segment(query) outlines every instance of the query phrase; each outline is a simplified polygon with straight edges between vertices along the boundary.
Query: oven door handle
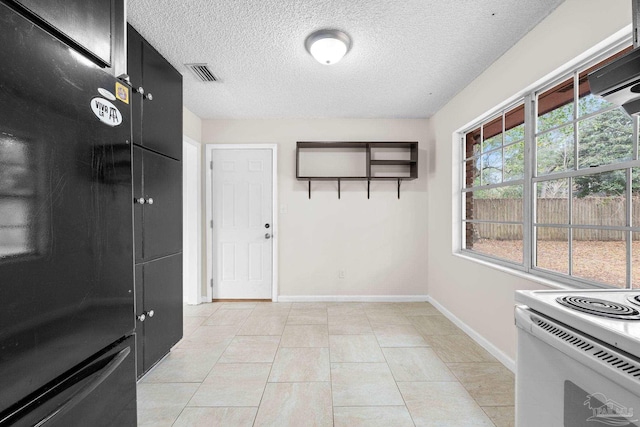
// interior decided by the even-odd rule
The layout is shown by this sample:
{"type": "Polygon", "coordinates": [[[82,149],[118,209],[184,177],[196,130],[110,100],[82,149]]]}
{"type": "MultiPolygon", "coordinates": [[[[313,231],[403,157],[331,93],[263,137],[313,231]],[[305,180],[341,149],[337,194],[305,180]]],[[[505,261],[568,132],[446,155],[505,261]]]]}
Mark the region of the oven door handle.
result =
{"type": "Polygon", "coordinates": [[[611,379],[636,394],[640,397],[640,378],[633,375],[639,373],[635,368],[640,368],[640,361],[610,346],[601,344],[588,336],[546,317],[533,312],[527,306],[517,306],[515,310],[516,323],[519,328],[573,359],[607,378],[611,379]]]}

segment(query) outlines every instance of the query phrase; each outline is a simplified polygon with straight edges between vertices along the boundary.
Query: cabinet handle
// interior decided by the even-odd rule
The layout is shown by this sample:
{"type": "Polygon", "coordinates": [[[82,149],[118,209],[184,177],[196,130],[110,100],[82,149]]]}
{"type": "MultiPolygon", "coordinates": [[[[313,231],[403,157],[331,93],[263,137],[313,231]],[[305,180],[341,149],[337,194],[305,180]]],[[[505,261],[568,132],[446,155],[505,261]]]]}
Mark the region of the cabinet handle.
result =
{"type": "Polygon", "coordinates": [[[136,200],[135,198],[135,203],[141,204],[145,204],[145,199],[143,198],[137,198],[136,200]]]}
{"type": "Polygon", "coordinates": [[[265,233],[265,239],[269,239],[271,238],[271,234],[267,233],[265,233]]]}
{"type": "Polygon", "coordinates": [[[154,310],[149,310],[147,313],[148,317],[151,318],[153,317],[155,313],[154,314],[154,310]]]}
{"type": "Polygon", "coordinates": [[[143,87],[138,87],[137,91],[141,94],[145,94],[143,93],[145,92],[143,87]]]}
{"type": "Polygon", "coordinates": [[[146,315],[144,313],[139,315],[138,314],[137,318],[140,322],[144,322],[146,318],[146,315]]]}
{"type": "Polygon", "coordinates": [[[155,202],[154,201],[153,198],[148,198],[147,201],[148,204],[151,205],[155,202]]]}
{"type": "Polygon", "coordinates": [[[150,93],[146,95],[145,98],[146,99],[150,101],[154,100],[153,99],[153,97],[151,93],[150,93]]]}

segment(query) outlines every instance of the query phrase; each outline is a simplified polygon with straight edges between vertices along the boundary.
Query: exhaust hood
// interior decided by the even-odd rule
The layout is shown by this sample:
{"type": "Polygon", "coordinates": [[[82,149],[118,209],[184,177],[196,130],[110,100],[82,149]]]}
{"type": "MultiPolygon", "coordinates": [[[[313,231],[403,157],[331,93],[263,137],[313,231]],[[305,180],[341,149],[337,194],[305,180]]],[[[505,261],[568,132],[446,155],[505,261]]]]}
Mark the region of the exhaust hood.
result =
{"type": "Polygon", "coordinates": [[[610,102],[622,106],[630,114],[640,113],[640,49],[636,48],[631,52],[593,72],[588,75],[589,84],[592,94],[601,96],[610,102]]]}
{"type": "Polygon", "coordinates": [[[634,48],[631,52],[600,68],[589,74],[588,77],[590,88],[592,94],[601,96],[610,102],[622,106],[628,114],[636,114],[640,113],[640,55],[638,31],[640,26],[640,0],[632,0],[633,38],[633,44],[634,48]]]}

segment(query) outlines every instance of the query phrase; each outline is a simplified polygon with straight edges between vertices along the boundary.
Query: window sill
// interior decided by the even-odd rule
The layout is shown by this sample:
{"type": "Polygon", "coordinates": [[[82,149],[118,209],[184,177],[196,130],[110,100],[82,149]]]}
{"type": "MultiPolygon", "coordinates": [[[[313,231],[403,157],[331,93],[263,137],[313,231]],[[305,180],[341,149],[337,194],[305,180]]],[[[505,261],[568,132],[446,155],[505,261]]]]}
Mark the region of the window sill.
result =
{"type": "Polygon", "coordinates": [[[528,273],[479,259],[469,255],[459,252],[453,252],[454,256],[465,260],[474,262],[487,267],[536,283],[543,285],[552,289],[567,290],[583,289],[581,287],[568,285],[555,281],[547,279],[528,273]]]}

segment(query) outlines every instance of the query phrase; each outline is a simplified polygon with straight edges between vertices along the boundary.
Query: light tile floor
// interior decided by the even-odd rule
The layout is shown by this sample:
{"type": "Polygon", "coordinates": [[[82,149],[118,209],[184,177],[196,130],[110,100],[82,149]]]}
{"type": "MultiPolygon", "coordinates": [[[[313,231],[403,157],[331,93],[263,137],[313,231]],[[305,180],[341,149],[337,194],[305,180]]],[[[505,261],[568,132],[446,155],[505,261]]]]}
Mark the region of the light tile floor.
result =
{"type": "Polygon", "coordinates": [[[417,426],[514,426],[514,375],[428,303],[297,303],[221,302],[184,307],[184,339],[138,383],[138,421],[140,426],[417,426]]]}

